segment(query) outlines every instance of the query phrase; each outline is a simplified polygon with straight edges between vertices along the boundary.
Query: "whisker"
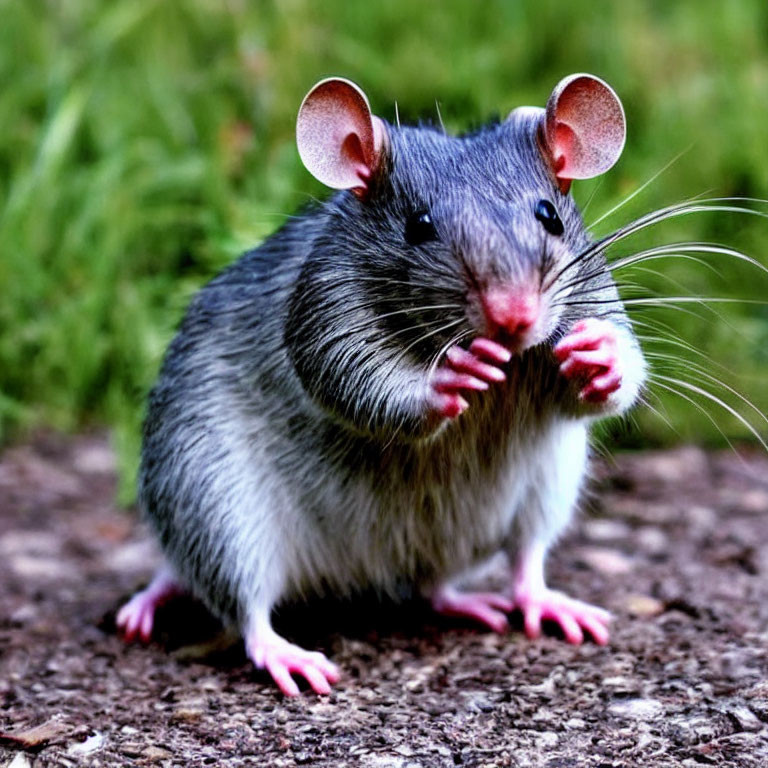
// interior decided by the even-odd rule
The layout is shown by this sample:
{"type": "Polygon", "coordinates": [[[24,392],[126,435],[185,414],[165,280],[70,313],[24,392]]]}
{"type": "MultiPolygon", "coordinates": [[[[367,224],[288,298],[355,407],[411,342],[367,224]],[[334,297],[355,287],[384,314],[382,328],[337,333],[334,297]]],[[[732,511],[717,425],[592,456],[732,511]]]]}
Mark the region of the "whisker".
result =
{"type": "Polygon", "coordinates": [[[583,218],[591,204],[597,192],[603,184],[605,176],[601,176],[593,187],[593,188],[588,198],[583,206],[581,207],[582,217],[583,218]]]}
{"type": "Polygon", "coordinates": [[[768,445],[755,428],[746,418],[730,405],[707,390],[678,378],[666,376],[655,372],[651,374],[652,379],[657,383],[661,381],[678,386],[682,387],[703,397],[718,405],[725,410],[741,423],[755,438],[766,451],[768,451],[768,445]]]}
{"type": "Polygon", "coordinates": [[[760,408],[739,391],[732,387],[722,380],[706,371],[701,365],[692,361],[673,355],[655,352],[646,352],[645,357],[672,363],[683,368],[686,372],[693,371],[698,378],[699,382],[703,384],[708,383],[712,383],[727,391],[756,413],[768,425],[768,416],[761,411],[760,408]]]}
{"type": "Polygon", "coordinates": [[[658,395],[655,393],[649,391],[645,394],[639,395],[638,400],[643,406],[647,408],[655,415],[674,433],[679,437],[681,437],[679,430],[676,429],[666,414],[662,412],[662,410],[652,405],[646,394],[655,398],[661,404],[662,402],[658,395]]]}
{"type": "Polygon", "coordinates": [[[441,127],[442,133],[446,133],[445,125],[444,125],[439,105],[439,103],[436,98],[435,102],[435,106],[438,118],[439,123],[441,127]]]}
{"type": "Polygon", "coordinates": [[[717,422],[707,410],[699,403],[691,397],[678,390],[655,379],[655,377],[649,377],[656,386],[677,396],[691,404],[709,420],[722,437],[731,450],[738,455],[732,442],[724,432],[717,422]]]}
{"type": "Polygon", "coordinates": [[[612,208],[587,226],[587,230],[591,230],[604,220],[616,212],[633,199],[643,191],[666,171],[694,146],[691,144],[675,156],[664,166],[642,185],[612,208]]]}
{"type": "MultiPolygon", "coordinates": [[[[693,258],[684,254],[693,253],[709,253],[728,256],[745,262],[768,274],[768,268],[757,260],[737,250],[711,243],[688,242],[672,244],[649,249],[623,258],[615,262],[609,262],[608,266],[612,270],[620,269],[640,261],[666,257],[693,258]]],[[[703,260],[704,265],[709,263],[703,260]]]]}
{"type": "MultiPolygon", "coordinates": [[[[374,317],[370,317],[352,326],[346,328],[342,331],[330,334],[322,340],[321,348],[326,348],[330,346],[335,342],[361,332],[370,327],[375,326],[378,318],[374,317]]],[[[376,335],[375,339],[377,342],[385,344],[402,335],[423,328],[431,328],[444,319],[442,318],[426,322],[415,324],[398,329],[389,334],[381,335],[376,335]]],[[[447,327],[463,322],[463,318],[452,322],[447,327]]],[[[419,343],[420,339],[413,343],[419,343]]],[[[439,327],[436,332],[441,330],[439,327]]]]}
{"type": "Polygon", "coordinates": [[[755,198],[723,197],[705,199],[692,203],[688,201],[671,205],[644,215],[614,232],[592,243],[567,263],[555,276],[549,283],[554,284],[565,272],[577,263],[646,228],[665,220],[699,212],[727,212],[740,213],[768,218],[768,213],[763,212],[741,206],[724,204],[735,202],[752,202],[766,204],[768,201],[755,198]]]}

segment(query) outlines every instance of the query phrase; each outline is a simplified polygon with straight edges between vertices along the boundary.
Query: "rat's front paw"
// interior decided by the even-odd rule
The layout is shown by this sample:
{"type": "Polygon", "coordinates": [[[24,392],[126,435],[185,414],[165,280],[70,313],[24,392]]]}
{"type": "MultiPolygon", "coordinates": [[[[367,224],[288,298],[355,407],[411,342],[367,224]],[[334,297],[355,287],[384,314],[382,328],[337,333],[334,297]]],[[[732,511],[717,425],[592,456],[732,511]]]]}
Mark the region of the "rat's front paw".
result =
{"type": "Polygon", "coordinates": [[[454,418],[467,409],[468,403],[462,395],[470,391],[486,391],[490,384],[505,381],[506,374],[497,366],[508,362],[511,358],[511,352],[499,344],[486,338],[478,338],[473,341],[468,351],[456,345],[448,350],[444,363],[436,369],[430,382],[430,404],[441,417],[454,418]]]}
{"type": "Polygon", "coordinates": [[[623,378],[622,368],[618,353],[619,345],[617,329],[610,321],[593,318],[589,318],[576,323],[571,331],[554,349],[554,353],[560,364],[560,373],[567,378],[573,380],[580,384],[579,399],[584,402],[600,405],[605,404],[611,395],[621,387],[623,378]]]}

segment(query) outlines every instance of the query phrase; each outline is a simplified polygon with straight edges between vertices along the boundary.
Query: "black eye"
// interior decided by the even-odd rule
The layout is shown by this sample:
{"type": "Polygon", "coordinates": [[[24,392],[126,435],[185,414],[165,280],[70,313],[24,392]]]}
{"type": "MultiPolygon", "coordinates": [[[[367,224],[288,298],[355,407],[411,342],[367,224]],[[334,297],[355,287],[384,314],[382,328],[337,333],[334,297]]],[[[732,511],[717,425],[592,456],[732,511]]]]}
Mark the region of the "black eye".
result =
{"type": "Polygon", "coordinates": [[[554,206],[550,201],[542,199],[536,204],[534,213],[537,220],[539,220],[547,232],[553,235],[558,236],[562,235],[564,230],[563,224],[554,206]]]}
{"type": "Polygon", "coordinates": [[[405,231],[405,238],[408,243],[412,245],[419,245],[428,241],[437,239],[437,234],[430,215],[426,210],[419,210],[410,215],[406,222],[405,231]]]}

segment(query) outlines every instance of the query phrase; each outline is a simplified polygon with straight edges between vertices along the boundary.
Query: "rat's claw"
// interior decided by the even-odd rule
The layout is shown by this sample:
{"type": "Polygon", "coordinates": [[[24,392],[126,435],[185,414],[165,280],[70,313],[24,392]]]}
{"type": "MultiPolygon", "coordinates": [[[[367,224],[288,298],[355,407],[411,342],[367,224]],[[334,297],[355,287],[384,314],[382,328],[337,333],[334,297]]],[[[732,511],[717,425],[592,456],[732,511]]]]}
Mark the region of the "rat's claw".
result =
{"type": "Polygon", "coordinates": [[[500,364],[505,364],[511,360],[512,354],[507,348],[496,342],[483,337],[477,337],[470,345],[469,351],[475,355],[500,364]]]}
{"type": "Polygon", "coordinates": [[[500,382],[506,379],[504,372],[500,369],[492,365],[481,361],[476,354],[471,351],[467,351],[458,346],[454,346],[448,350],[446,356],[449,363],[455,371],[462,372],[487,382],[500,382]]]}
{"type": "Polygon", "coordinates": [[[332,684],[337,682],[340,676],[338,668],[321,653],[308,651],[290,643],[274,633],[270,639],[260,642],[247,643],[248,654],[257,667],[266,669],[285,696],[296,696],[301,692],[292,675],[297,674],[305,679],[315,693],[325,695],[330,693],[332,684]]]}
{"type": "Polygon", "coordinates": [[[469,406],[466,400],[458,394],[449,394],[438,392],[434,392],[432,400],[432,404],[436,412],[444,418],[455,418],[465,411],[469,406]]]}
{"type": "Polygon", "coordinates": [[[560,592],[545,588],[531,594],[516,595],[515,606],[522,611],[526,635],[533,640],[541,635],[541,620],[552,620],[560,626],[567,642],[574,644],[582,644],[585,629],[599,646],[607,644],[609,637],[607,626],[611,618],[610,613],[600,608],[571,598],[560,592]]]}
{"type": "Polygon", "coordinates": [[[146,644],[150,641],[153,629],[155,613],[159,607],[175,596],[183,593],[184,589],[174,578],[168,569],[162,568],[156,575],[150,584],[144,589],[136,593],[118,612],[115,621],[118,630],[127,642],[132,642],[139,639],[146,644]]]}
{"type": "Polygon", "coordinates": [[[438,392],[452,393],[462,389],[466,389],[478,391],[483,391],[488,389],[488,384],[469,373],[464,373],[448,368],[441,368],[435,372],[433,380],[433,385],[438,392]]]}
{"type": "Polygon", "coordinates": [[[140,592],[121,608],[116,617],[115,624],[127,643],[140,639],[144,642],[148,642],[151,636],[153,622],[154,606],[148,605],[145,596],[140,592]]]}

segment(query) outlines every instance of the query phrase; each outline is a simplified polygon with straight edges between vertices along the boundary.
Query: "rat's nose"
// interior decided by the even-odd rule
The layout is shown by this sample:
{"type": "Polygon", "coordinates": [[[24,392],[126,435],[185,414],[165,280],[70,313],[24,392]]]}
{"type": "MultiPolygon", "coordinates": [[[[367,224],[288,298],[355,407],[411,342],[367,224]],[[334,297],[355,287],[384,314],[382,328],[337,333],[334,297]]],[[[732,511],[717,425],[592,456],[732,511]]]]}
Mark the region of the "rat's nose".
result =
{"type": "Polygon", "coordinates": [[[534,326],[539,316],[540,308],[540,302],[538,293],[530,290],[523,289],[517,287],[495,287],[488,290],[482,295],[482,302],[485,315],[492,334],[500,330],[514,340],[522,340],[527,332],[534,326]]]}

